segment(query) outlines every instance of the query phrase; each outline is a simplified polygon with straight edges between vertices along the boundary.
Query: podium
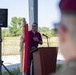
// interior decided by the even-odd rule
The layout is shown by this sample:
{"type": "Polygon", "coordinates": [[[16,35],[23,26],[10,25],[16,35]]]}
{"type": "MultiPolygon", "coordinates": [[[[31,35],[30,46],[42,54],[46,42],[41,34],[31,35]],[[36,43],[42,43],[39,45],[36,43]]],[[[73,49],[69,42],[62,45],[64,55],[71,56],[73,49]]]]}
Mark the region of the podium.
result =
{"type": "Polygon", "coordinates": [[[57,47],[41,47],[43,48],[38,48],[38,50],[34,51],[33,53],[33,57],[34,71],[34,75],[48,75],[55,72],[56,70],[56,66],[57,52],[57,47]]]}

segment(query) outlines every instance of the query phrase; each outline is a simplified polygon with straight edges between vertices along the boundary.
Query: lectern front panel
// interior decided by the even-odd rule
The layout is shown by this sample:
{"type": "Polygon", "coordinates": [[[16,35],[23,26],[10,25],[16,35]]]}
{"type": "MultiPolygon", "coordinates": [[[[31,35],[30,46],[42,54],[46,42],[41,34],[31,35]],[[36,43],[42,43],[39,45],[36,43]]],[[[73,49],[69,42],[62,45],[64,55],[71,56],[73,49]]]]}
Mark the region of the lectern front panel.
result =
{"type": "Polygon", "coordinates": [[[34,65],[34,75],[42,75],[42,70],[41,63],[41,59],[39,51],[37,51],[33,53],[34,65]]]}
{"type": "Polygon", "coordinates": [[[34,52],[33,54],[34,68],[34,75],[48,75],[55,72],[56,70],[56,66],[57,52],[57,47],[47,47],[45,48],[39,48],[38,51],[34,52]]]}

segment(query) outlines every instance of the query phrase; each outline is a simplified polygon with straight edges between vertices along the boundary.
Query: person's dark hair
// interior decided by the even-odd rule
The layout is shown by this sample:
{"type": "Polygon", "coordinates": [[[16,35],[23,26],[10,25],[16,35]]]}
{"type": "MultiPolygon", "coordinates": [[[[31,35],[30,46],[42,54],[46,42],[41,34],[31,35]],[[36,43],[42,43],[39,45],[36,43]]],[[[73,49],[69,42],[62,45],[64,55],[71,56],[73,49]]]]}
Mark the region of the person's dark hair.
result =
{"type": "Polygon", "coordinates": [[[39,25],[35,22],[33,24],[39,25]]]}

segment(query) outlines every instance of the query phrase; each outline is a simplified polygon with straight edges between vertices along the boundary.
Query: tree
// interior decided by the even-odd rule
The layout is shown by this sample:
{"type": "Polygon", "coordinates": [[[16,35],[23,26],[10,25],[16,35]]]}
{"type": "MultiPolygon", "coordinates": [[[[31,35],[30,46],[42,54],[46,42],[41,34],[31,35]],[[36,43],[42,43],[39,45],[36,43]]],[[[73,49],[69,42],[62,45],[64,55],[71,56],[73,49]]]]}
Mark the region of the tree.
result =
{"type": "Polygon", "coordinates": [[[17,36],[21,35],[21,26],[22,28],[21,23],[22,18],[13,17],[11,20],[10,26],[9,27],[9,31],[11,36],[17,36]]]}
{"type": "Polygon", "coordinates": [[[40,27],[38,27],[38,31],[41,32],[42,32],[42,28],[40,27]]]}
{"type": "Polygon", "coordinates": [[[7,29],[2,29],[2,38],[6,37],[4,36],[8,37],[9,35],[9,30],[7,29]]]}
{"type": "Polygon", "coordinates": [[[42,32],[49,32],[51,30],[47,27],[42,27],[42,32]]]}
{"type": "Polygon", "coordinates": [[[56,31],[53,27],[53,29],[51,29],[51,35],[55,37],[57,34],[56,35],[56,31]]]}
{"type": "MultiPolygon", "coordinates": [[[[41,27],[43,28],[39,27],[38,26],[38,31],[42,34],[44,34],[48,36],[49,37],[51,37],[51,32],[49,28],[47,27],[41,27]]],[[[44,37],[43,36],[43,38],[44,38],[44,37]]]]}

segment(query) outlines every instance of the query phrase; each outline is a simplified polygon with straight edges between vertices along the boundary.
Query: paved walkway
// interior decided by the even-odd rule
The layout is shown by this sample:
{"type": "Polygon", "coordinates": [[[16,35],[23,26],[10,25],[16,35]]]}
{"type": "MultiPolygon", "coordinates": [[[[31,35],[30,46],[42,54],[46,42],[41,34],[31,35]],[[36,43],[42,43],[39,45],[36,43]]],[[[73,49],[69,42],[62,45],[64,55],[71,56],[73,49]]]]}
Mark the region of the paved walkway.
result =
{"type": "MultiPolygon", "coordinates": [[[[16,55],[12,56],[2,56],[2,60],[5,62],[3,63],[8,69],[8,70],[12,71],[12,70],[20,68],[20,56],[19,55],[16,55]]],[[[3,72],[7,71],[3,68],[5,67],[2,67],[2,72],[3,72]]]]}
{"type": "MultiPolygon", "coordinates": [[[[2,56],[2,60],[4,61],[4,64],[10,71],[16,69],[20,68],[20,56],[18,55],[11,56],[13,55],[9,56],[2,56]]],[[[58,55],[57,60],[57,64],[62,64],[62,63],[64,59],[65,58],[61,55],[58,55]]],[[[5,72],[6,71],[2,66],[2,72],[5,72]]]]}

